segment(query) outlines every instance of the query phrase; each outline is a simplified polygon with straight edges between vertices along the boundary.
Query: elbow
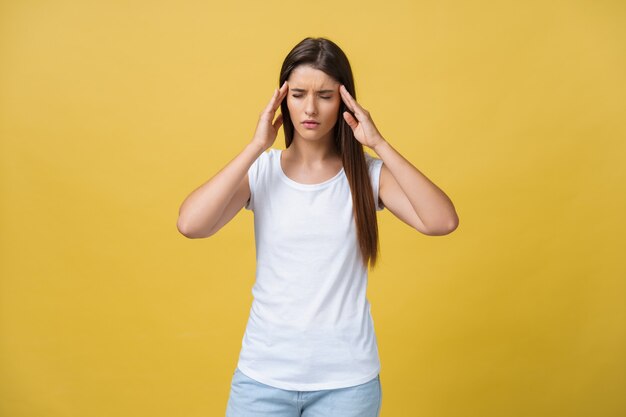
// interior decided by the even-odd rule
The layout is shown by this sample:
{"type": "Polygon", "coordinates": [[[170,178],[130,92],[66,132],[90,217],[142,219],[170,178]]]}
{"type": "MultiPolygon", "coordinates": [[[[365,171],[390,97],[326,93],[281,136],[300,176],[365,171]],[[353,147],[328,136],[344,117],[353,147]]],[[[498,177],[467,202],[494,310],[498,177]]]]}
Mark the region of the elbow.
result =
{"type": "Polygon", "coordinates": [[[188,238],[191,238],[189,231],[189,229],[188,222],[183,214],[183,205],[182,204],[178,211],[178,216],[176,226],[179,233],[188,238]]]}
{"type": "Polygon", "coordinates": [[[449,222],[445,224],[441,224],[440,226],[431,228],[428,229],[425,234],[431,236],[442,236],[450,234],[458,228],[459,222],[458,216],[455,215],[449,222]]]}
{"type": "Polygon", "coordinates": [[[187,221],[185,216],[183,214],[183,210],[184,202],[179,209],[178,212],[177,224],[176,224],[178,232],[180,233],[184,236],[190,238],[189,233],[188,221],[187,221]]]}
{"type": "Polygon", "coordinates": [[[459,220],[458,217],[455,217],[450,223],[445,234],[449,234],[456,230],[457,229],[459,224],[459,220]]]}
{"type": "Polygon", "coordinates": [[[184,236],[188,238],[194,238],[193,234],[190,230],[185,222],[179,216],[177,223],[177,230],[184,236]]]}
{"type": "Polygon", "coordinates": [[[458,216],[455,211],[453,216],[450,220],[448,226],[446,235],[451,233],[457,229],[459,225],[459,220],[458,216]]]}
{"type": "Polygon", "coordinates": [[[206,238],[214,234],[213,230],[208,233],[203,233],[190,226],[188,222],[181,217],[178,218],[177,225],[177,230],[184,236],[190,239],[206,238]]]}

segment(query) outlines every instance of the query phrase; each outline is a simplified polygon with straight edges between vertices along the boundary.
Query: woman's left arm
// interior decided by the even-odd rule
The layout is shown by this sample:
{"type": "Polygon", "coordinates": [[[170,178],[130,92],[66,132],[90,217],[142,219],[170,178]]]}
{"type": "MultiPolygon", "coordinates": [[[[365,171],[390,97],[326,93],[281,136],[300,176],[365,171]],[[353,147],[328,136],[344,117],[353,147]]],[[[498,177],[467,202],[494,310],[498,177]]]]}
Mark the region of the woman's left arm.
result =
{"type": "Polygon", "coordinates": [[[397,217],[424,234],[436,236],[449,234],[458,227],[459,220],[453,204],[447,195],[399,153],[381,136],[372,148],[383,161],[379,184],[379,197],[385,206],[397,217]]]}
{"type": "Polygon", "coordinates": [[[381,135],[371,119],[369,112],[357,103],[342,84],[339,91],[345,104],[354,113],[354,117],[348,112],[343,113],[344,118],[353,131],[356,139],[363,144],[373,149],[383,162],[379,184],[379,197],[387,209],[401,220],[424,234],[435,236],[449,234],[458,227],[459,220],[453,204],[447,195],[391,146],[381,135]]]}

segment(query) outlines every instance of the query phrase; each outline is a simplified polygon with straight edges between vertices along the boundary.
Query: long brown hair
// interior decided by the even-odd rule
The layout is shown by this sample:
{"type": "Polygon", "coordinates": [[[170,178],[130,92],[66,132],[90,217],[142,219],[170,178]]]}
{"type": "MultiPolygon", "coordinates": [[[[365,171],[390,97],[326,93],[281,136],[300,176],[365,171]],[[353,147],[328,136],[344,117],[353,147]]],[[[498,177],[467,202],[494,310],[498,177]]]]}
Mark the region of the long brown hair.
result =
{"type": "MultiPolygon", "coordinates": [[[[362,144],[355,138],[352,130],[343,117],[343,112],[347,111],[354,116],[341,99],[337,122],[334,128],[334,143],[342,159],[344,170],[350,186],[352,196],[353,208],[358,240],[363,261],[366,266],[375,266],[379,249],[377,219],[372,187],[362,144]]],[[[307,37],[297,44],[287,55],[282,65],[279,80],[279,88],[288,79],[291,73],[297,66],[305,64],[322,71],[343,85],[355,100],[356,95],[352,71],[347,56],[335,43],[325,38],[315,38],[307,37]]],[[[293,140],[294,126],[290,116],[286,100],[282,100],[281,107],[286,148],[290,146],[293,140]]]]}

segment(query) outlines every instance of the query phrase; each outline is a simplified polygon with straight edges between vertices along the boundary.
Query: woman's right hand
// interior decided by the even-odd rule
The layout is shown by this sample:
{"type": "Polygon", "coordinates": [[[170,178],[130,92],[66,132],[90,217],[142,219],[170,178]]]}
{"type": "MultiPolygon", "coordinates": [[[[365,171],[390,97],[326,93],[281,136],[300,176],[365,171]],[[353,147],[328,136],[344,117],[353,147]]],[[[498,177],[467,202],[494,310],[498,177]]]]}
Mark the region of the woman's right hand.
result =
{"type": "Polygon", "coordinates": [[[260,116],[252,142],[257,144],[265,150],[273,144],[277,136],[278,131],[282,124],[283,120],[282,114],[279,114],[275,121],[273,122],[276,110],[277,110],[288,91],[288,85],[286,80],[283,85],[278,89],[276,89],[270,101],[260,116]]]}

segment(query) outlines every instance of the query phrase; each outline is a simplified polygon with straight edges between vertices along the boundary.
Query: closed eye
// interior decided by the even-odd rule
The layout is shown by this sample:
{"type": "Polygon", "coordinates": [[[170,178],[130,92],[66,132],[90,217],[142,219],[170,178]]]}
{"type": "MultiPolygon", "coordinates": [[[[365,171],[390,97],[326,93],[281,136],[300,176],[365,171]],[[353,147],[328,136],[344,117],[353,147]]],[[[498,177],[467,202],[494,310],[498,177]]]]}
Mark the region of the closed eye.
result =
{"type": "MultiPolygon", "coordinates": [[[[320,98],[325,99],[330,99],[333,97],[327,96],[320,96],[320,98]]],[[[292,97],[297,98],[298,98],[302,97],[301,93],[300,95],[293,94],[292,97]]]]}

